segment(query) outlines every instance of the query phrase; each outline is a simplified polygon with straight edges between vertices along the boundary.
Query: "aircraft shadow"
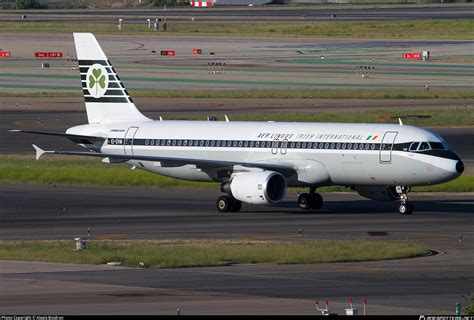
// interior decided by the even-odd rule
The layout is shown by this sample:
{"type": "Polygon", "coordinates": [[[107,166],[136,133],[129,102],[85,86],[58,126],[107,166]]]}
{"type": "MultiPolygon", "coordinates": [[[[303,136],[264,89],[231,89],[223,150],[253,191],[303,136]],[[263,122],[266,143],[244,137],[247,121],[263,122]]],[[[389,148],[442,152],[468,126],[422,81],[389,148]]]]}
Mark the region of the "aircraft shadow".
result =
{"type": "MultiPolygon", "coordinates": [[[[369,214],[392,213],[398,211],[398,202],[395,201],[391,202],[359,200],[341,201],[328,200],[324,202],[323,207],[318,210],[302,210],[298,208],[295,202],[286,201],[281,203],[277,206],[272,207],[268,207],[266,211],[272,211],[272,208],[284,208],[289,210],[278,212],[289,214],[369,214]]],[[[474,199],[443,199],[441,200],[415,200],[410,202],[414,205],[415,212],[457,213],[462,213],[474,215],[474,199]]],[[[262,212],[262,211],[244,207],[242,212],[262,212]]]]}

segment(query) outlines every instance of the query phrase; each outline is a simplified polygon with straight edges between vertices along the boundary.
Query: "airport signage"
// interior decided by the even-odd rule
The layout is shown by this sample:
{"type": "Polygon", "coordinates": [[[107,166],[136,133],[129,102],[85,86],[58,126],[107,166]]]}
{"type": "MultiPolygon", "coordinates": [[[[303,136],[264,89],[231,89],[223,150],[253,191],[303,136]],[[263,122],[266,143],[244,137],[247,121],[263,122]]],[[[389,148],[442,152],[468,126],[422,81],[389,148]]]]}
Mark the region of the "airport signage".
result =
{"type": "Polygon", "coordinates": [[[11,52],[5,51],[0,51],[0,57],[9,57],[11,56],[11,52]]]}
{"type": "Polygon", "coordinates": [[[422,53],[404,53],[404,58],[407,59],[421,59],[422,57],[422,53]]]}
{"type": "Polygon", "coordinates": [[[161,55],[164,56],[175,56],[175,50],[163,50],[162,52],[161,50],[161,55]]]}
{"type": "Polygon", "coordinates": [[[61,58],[63,57],[63,53],[61,52],[35,52],[35,58],[61,58]]]}
{"type": "Polygon", "coordinates": [[[199,49],[195,48],[196,49],[193,49],[192,53],[194,54],[192,55],[197,55],[202,54],[202,49],[199,49]]]}
{"type": "Polygon", "coordinates": [[[191,1],[191,6],[194,7],[211,7],[213,6],[213,2],[209,1],[191,1]]]}

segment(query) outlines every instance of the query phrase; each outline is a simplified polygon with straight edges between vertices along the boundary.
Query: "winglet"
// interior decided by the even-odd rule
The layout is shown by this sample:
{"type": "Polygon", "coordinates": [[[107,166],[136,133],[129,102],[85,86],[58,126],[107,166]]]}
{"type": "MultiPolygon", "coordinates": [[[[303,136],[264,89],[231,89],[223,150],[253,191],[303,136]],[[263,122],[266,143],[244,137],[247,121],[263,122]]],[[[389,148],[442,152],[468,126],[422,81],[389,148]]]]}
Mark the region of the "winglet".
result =
{"type": "Polygon", "coordinates": [[[399,125],[402,126],[403,126],[403,122],[402,122],[401,118],[398,118],[399,122],[399,125]]]}
{"type": "Polygon", "coordinates": [[[45,153],[47,152],[43,150],[34,144],[32,144],[32,145],[36,151],[36,160],[39,160],[41,156],[45,153]]]}

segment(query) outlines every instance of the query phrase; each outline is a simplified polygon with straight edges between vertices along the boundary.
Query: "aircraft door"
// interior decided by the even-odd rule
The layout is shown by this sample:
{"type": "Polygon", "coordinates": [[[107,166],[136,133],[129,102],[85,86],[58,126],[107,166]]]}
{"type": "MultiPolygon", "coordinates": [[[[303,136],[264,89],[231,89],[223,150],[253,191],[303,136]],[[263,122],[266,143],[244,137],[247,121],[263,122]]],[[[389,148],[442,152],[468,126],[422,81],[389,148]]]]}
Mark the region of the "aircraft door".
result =
{"type": "Polygon", "coordinates": [[[278,139],[274,139],[272,143],[272,149],[271,151],[273,155],[274,153],[274,155],[278,153],[279,140],[278,139]]]}
{"type": "Polygon", "coordinates": [[[127,155],[133,155],[133,143],[135,135],[139,128],[137,127],[129,127],[125,135],[124,142],[124,154],[127,155]]]}
{"type": "Polygon", "coordinates": [[[288,152],[287,151],[288,139],[283,139],[281,146],[281,154],[284,155],[288,152]]]}
{"type": "Polygon", "coordinates": [[[382,140],[380,148],[379,157],[381,163],[390,163],[391,161],[392,151],[394,142],[398,132],[392,131],[387,131],[384,135],[383,139],[382,140]]]}

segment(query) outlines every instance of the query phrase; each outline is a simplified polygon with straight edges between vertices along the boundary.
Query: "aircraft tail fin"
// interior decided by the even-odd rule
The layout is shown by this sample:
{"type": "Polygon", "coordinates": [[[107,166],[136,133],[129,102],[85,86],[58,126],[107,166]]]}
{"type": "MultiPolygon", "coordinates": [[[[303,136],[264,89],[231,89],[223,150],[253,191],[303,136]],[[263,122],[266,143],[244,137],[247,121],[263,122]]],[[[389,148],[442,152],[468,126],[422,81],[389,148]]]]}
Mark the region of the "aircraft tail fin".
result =
{"type": "Polygon", "coordinates": [[[93,34],[89,33],[74,33],[74,40],[80,72],[82,86],[89,123],[116,122],[146,121],[151,120],[146,117],[138,110],[119,77],[93,34]]]}

